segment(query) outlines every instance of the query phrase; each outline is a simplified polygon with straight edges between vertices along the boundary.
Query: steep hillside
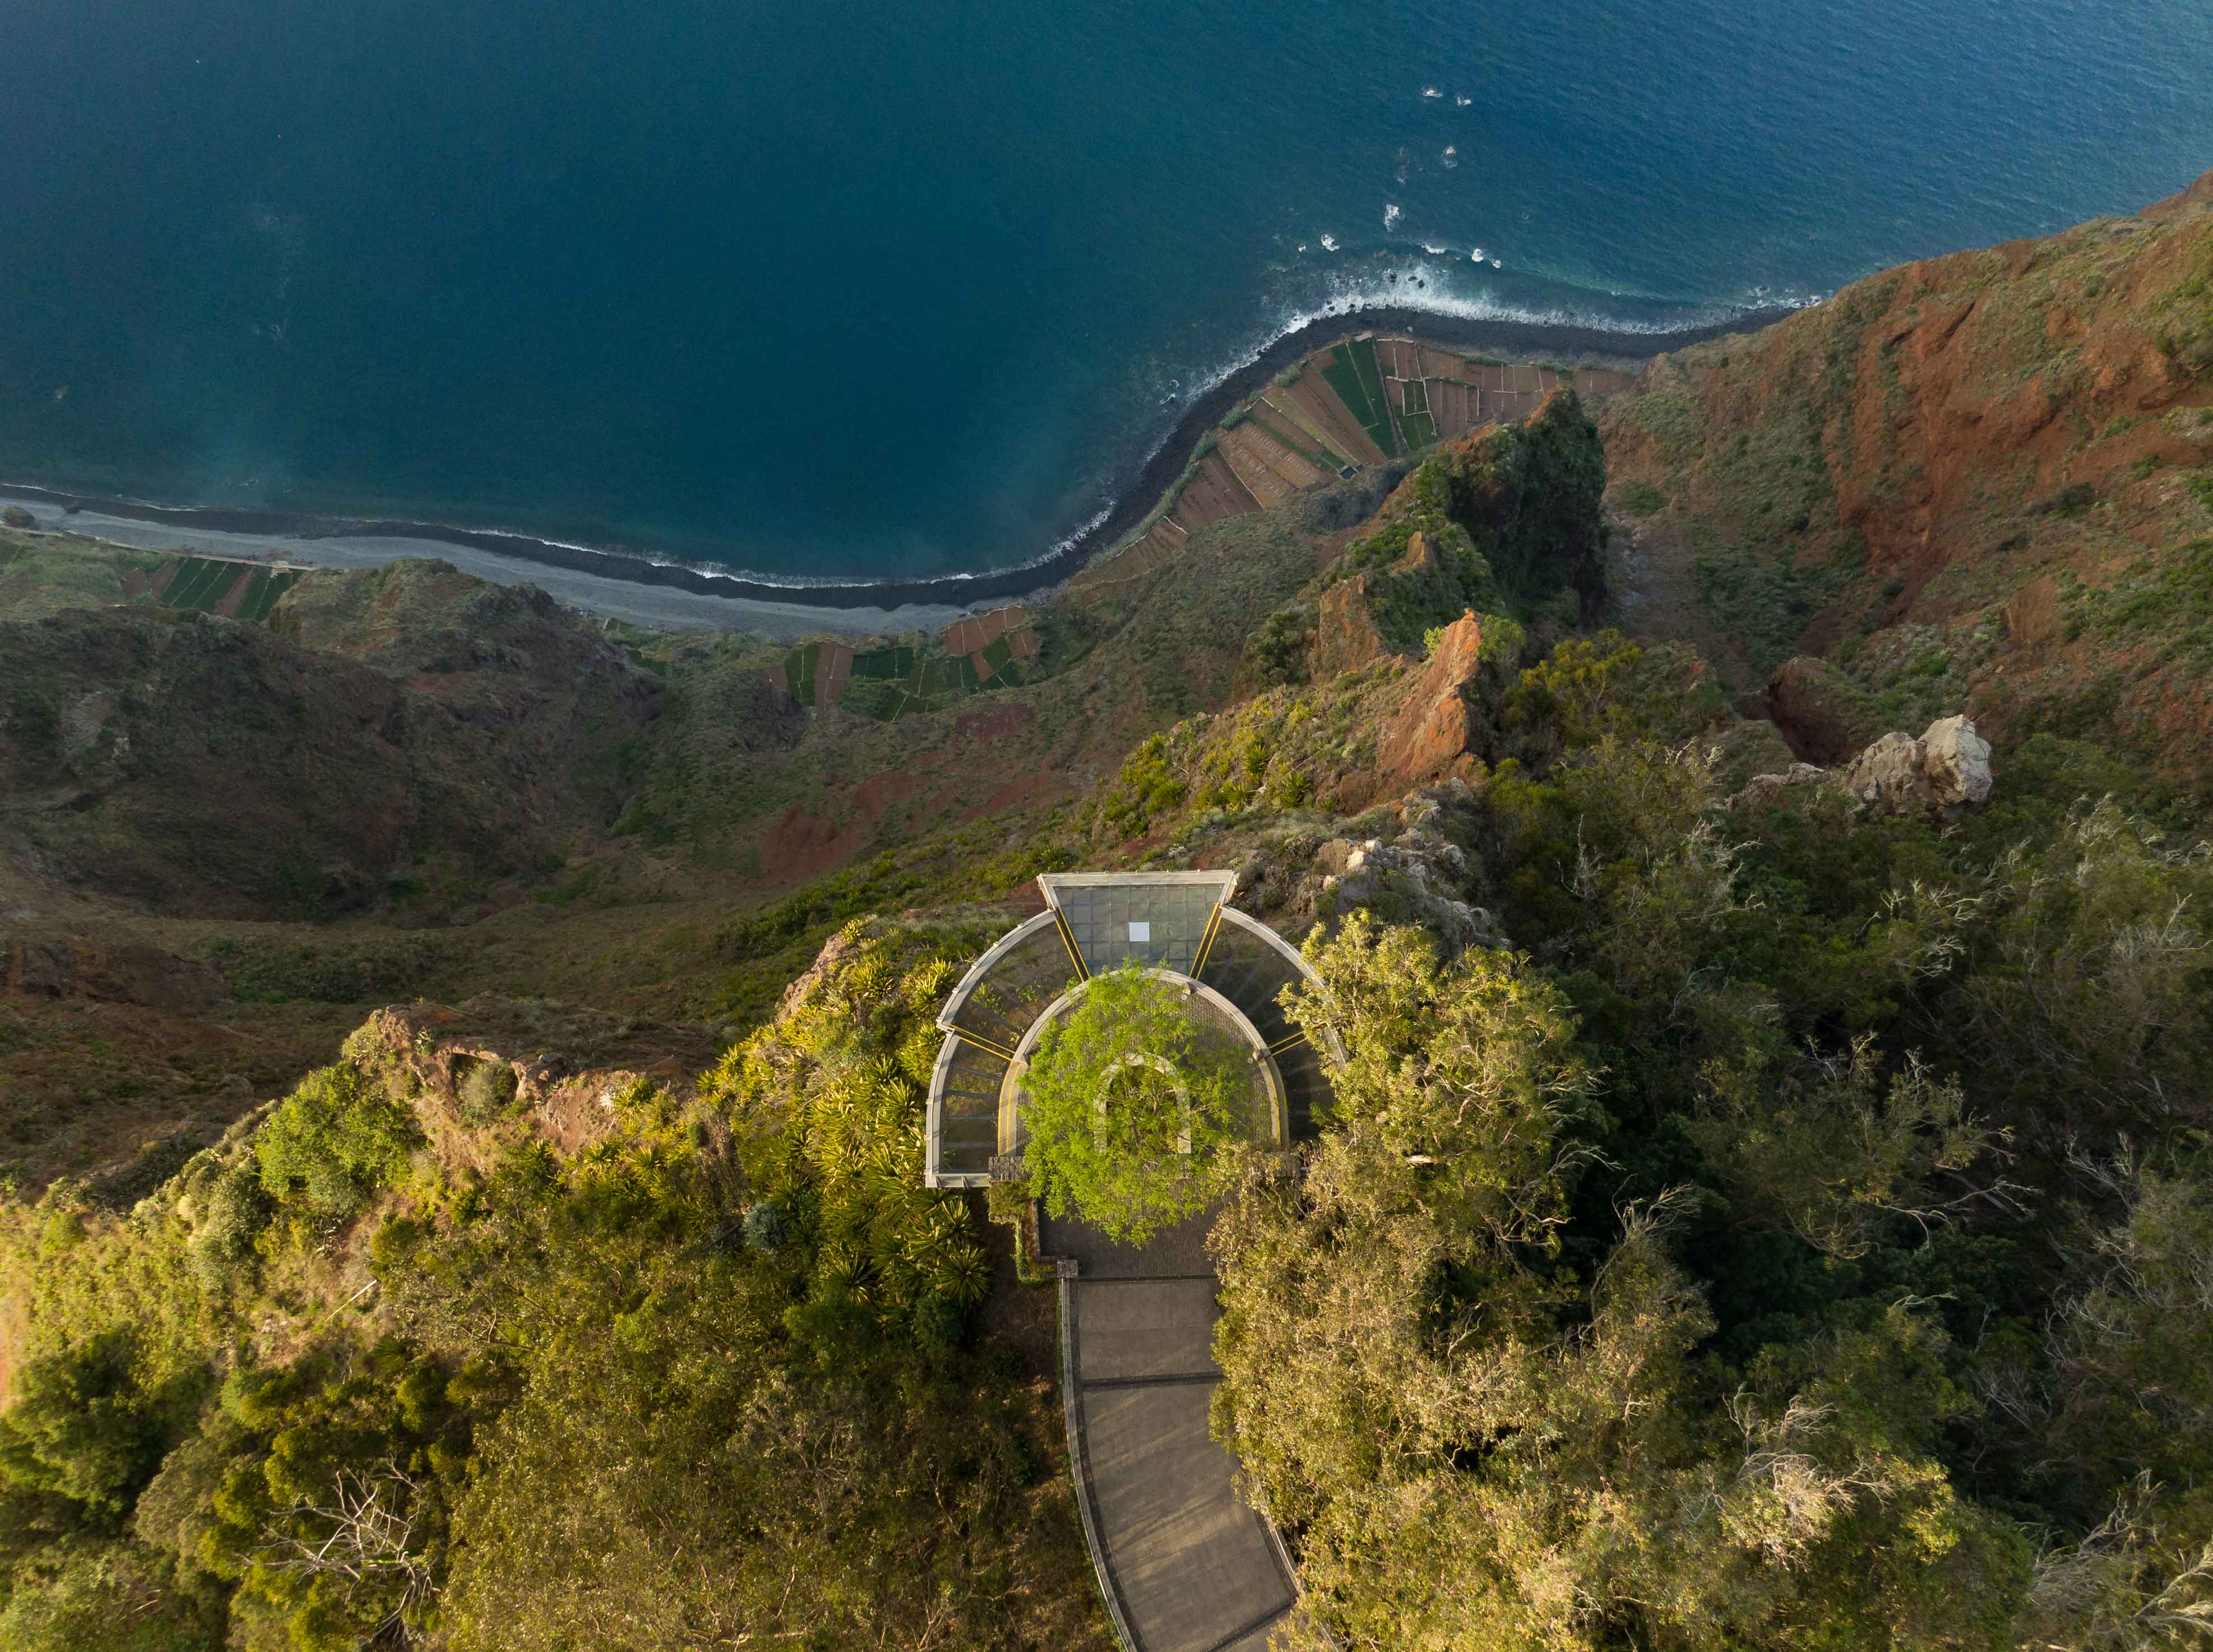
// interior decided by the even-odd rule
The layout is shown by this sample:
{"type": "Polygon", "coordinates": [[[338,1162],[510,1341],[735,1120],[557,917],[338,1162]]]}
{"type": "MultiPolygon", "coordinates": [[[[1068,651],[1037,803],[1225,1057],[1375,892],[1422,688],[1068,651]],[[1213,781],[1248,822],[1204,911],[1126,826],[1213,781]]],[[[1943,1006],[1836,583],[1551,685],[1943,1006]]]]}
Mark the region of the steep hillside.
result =
{"type": "Polygon", "coordinates": [[[2203,641],[2213,570],[2213,174],[2134,217],[2098,219],[2059,236],[1933,259],[1868,278],[1753,338],[1722,340],[1653,361],[1636,389],[1606,399],[1600,415],[1628,567],[1627,623],[1645,634],[1686,633],[1707,649],[1741,691],[1760,694],[1804,749],[1826,752],[1955,703],[2007,740],[2046,728],[2113,742],[2174,788],[2203,797],[2213,771],[2213,700],[2203,641]],[[1835,671],[1801,665],[1769,681],[1794,654],[1822,656],[1835,671]]]}
{"type": "MultiPolygon", "coordinates": [[[[385,900],[388,881],[419,860],[485,881],[528,870],[614,813],[615,744],[650,721],[659,685],[550,603],[460,580],[477,609],[461,642],[405,611],[410,586],[442,576],[435,564],[364,576],[312,579],[290,601],[335,584],[410,640],[370,641],[340,650],[316,649],[259,628],[114,610],[76,610],[0,627],[0,775],[6,776],[6,829],[36,870],[162,911],[189,916],[316,917],[385,900]]],[[[310,594],[285,627],[305,639],[330,621],[310,594]]]]}

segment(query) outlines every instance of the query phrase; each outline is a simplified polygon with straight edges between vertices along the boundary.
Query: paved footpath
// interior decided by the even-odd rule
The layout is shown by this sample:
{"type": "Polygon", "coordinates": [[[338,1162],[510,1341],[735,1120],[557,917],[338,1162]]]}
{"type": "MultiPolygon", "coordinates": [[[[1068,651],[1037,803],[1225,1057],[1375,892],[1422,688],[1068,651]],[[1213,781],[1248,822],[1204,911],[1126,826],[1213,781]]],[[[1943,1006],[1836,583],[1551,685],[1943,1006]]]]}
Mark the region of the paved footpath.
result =
{"type": "Polygon", "coordinates": [[[1117,1244],[1085,1223],[1041,1219],[1041,1249],[1062,1261],[1063,1377],[1070,1440],[1086,1533],[1112,1612],[1129,1652],[1265,1652],[1270,1636],[1296,1599],[1288,1562],[1275,1533],[1233,1490],[1234,1460],[1209,1434],[1209,1399],[1222,1375],[1210,1354],[1218,1285],[1204,1252],[1204,1218],[1162,1234],[1141,1250],[1117,1244]]]}

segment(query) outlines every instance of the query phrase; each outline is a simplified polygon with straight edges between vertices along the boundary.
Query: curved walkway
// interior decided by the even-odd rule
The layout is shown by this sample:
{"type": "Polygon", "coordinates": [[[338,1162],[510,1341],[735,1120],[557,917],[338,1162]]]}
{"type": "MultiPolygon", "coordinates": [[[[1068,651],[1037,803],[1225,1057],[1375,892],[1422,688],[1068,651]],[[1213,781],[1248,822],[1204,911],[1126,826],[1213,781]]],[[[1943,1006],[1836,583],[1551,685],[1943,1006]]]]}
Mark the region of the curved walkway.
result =
{"type": "Polygon", "coordinates": [[[1141,1250],[1118,1244],[1087,1223],[1039,1217],[1040,1247],[1058,1263],[1062,1326],[1062,1374],[1070,1455],[1085,1532],[1117,1631],[1129,1652],[1265,1652],[1271,1634],[1296,1601],[1290,1566],[1276,1532],[1235,1493],[1234,1460],[1209,1433],[1209,1399],[1222,1375],[1211,1355],[1218,1284],[1204,1251],[1207,1216],[1158,1236],[1141,1250]]]}

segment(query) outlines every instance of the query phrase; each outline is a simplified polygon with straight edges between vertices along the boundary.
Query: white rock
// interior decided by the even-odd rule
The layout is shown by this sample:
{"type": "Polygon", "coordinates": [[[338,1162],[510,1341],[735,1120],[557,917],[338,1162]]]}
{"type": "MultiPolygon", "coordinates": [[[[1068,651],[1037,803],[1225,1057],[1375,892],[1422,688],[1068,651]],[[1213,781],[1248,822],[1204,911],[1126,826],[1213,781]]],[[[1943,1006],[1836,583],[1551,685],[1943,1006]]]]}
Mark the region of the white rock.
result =
{"type": "Polygon", "coordinates": [[[1931,801],[1939,805],[1979,804],[1987,800],[1992,786],[1991,748],[1964,716],[1956,716],[1933,722],[1921,741],[1923,750],[1923,765],[1931,801]]]}

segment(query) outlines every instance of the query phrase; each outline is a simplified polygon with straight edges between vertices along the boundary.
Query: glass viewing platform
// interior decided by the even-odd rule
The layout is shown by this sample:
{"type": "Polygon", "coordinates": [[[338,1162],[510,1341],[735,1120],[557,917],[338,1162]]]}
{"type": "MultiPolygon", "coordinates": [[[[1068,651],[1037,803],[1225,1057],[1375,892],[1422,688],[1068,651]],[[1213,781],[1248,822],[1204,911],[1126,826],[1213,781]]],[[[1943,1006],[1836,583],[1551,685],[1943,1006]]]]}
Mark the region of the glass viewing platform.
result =
{"type": "Polygon", "coordinates": [[[1023,1142],[1020,1082],[1029,1050],[1046,1021],[1071,1001],[1092,976],[1133,963],[1192,983],[1215,1015],[1228,1021],[1253,1046],[1278,1146],[1309,1137],[1332,1100],[1326,1069],[1340,1052],[1317,1051],[1278,1007],[1282,988],[1312,975],[1299,953],[1266,925],[1228,905],[1237,878],[1230,872],[1048,874],[1038,879],[1047,908],[1002,937],[967,972],[937,1017],[947,1035],[936,1063],[929,1096],[925,1179],[933,1188],[959,1188],[1020,1178],[1023,1142]]]}

